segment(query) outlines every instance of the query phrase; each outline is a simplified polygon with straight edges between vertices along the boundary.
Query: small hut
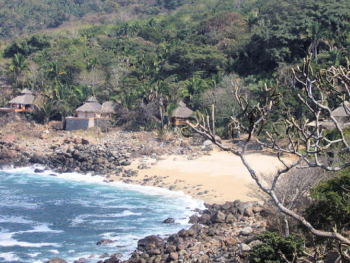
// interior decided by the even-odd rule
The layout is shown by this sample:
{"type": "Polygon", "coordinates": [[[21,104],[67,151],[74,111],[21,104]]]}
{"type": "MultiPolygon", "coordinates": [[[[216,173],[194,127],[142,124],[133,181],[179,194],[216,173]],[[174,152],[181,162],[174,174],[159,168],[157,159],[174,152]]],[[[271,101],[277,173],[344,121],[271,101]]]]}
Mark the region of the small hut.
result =
{"type": "Polygon", "coordinates": [[[16,97],[9,101],[10,107],[8,108],[3,108],[1,109],[5,111],[22,112],[27,112],[31,111],[33,107],[33,103],[35,98],[31,91],[27,89],[23,89],[20,94],[20,95],[16,97]]]}
{"type": "Polygon", "coordinates": [[[101,116],[101,108],[102,108],[101,104],[99,104],[96,98],[97,97],[92,96],[80,107],[76,109],[78,119],[79,118],[97,118],[101,116]]]}
{"type": "Polygon", "coordinates": [[[107,101],[102,104],[101,111],[101,117],[104,118],[108,118],[108,119],[112,117],[112,115],[116,114],[115,109],[116,103],[115,103],[111,101],[107,101]]]}
{"type": "Polygon", "coordinates": [[[189,120],[194,112],[186,106],[186,104],[182,101],[181,101],[177,104],[179,105],[174,111],[172,114],[171,121],[172,125],[177,126],[181,126],[186,125],[186,120],[189,120]]]}
{"type": "Polygon", "coordinates": [[[344,102],[344,104],[343,104],[331,112],[332,116],[336,118],[339,121],[344,124],[349,123],[350,121],[350,103],[348,102],[344,102]]]}
{"type": "MultiPolygon", "coordinates": [[[[350,103],[348,102],[344,102],[344,104],[343,104],[331,112],[331,114],[340,124],[343,127],[350,125],[350,103]]],[[[318,123],[319,127],[327,129],[332,129],[336,127],[334,123],[331,119],[322,120],[324,119],[318,121],[320,122],[318,123]]],[[[316,121],[311,121],[311,122],[306,125],[308,126],[315,127],[316,125],[316,121]]]]}
{"type": "Polygon", "coordinates": [[[66,117],[66,130],[80,130],[78,129],[86,130],[93,127],[105,127],[112,116],[115,112],[114,110],[115,104],[112,102],[105,102],[101,105],[94,96],[88,99],[83,105],[76,109],[76,117],[66,117]]]}

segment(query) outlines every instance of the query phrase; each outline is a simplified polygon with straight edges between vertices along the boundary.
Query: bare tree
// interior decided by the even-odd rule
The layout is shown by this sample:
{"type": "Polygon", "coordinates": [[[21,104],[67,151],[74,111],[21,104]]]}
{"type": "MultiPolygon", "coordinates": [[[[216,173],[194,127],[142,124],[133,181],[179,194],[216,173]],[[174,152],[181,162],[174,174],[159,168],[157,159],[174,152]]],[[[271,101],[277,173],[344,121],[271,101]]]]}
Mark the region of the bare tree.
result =
{"type": "Polygon", "coordinates": [[[332,114],[332,110],[328,105],[330,100],[341,99],[345,112],[350,113],[350,109],[345,102],[350,96],[350,70],[343,67],[334,67],[314,73],[311,64],[311,58],[306,58],[302,67],[293,70],[293,78],[294,88],[298,93],[298,97],[305,106],[307,110],[301,119],[295,119],[289,108],[283,107],[283,115],[284,135],[282,139],[282,133],[273,128],[273,133],[264,130],[265,125],[271,120],[275,109],[284,106],[282,97],[277,86],[268,88],[265,84],[264,96],[259,103],[251,105],[251,101],[236,87],[234,93],[241,110],[239,117],[232,117],[232,122],[238,125],[247,136],[242,145],[237,148],[224,145],[216,140],[210,116],[204,116],[195,123],[186,122],[195,131],[210,140],[224,151],[228,151],[239,157],[260,189],[272,199],[279,211],[295,219],[316,236],[335,239],[343,244],[350,245],[350,239],[334,230],[326,231],[314,228],[304,217],[288,207],[277,193],[276,188],[282,176],[302,163],[306,163],[308,167],[319,167],[327,171],[337,171],[350,166],[350,162],[346,160],[342,163],[335,163],[329,158],[319,158],[325,155],[326,151],[337,147],[343,153],[348,153],[350,149],[339,121],[332,114]],[[254,141],[260,143],[261,145],[274,151],[283,168],[279,169],[274,173],[271,185],[267,185],[258,173],[248,162],[246,158],[248,145],[254,141]],[[338,136],[336,139],[329,139],[328,130],[323,127],[325,122],[330,123],[338,136]],[[282,158],[282,154],[291,154],[298,158],[292,163],[288,163],[282,158]],[[310,127],[309,116],[315,120],[310,127]],[[266,140],[262,140],[262,136],[265,131],[266,140]]]}
{"type": "MultiPolygon", "coordinates": [[[[277,196],[283,205],[287,207],[290,211],[297,209],[302,212],[310,203],[309,197],[308,197],[310,189],[318,185],[323,180],[330,178],[330,174],[321,168],[307,168],[301,169],[295,168],[281,176],[277,183],[275,190],[277,196]]],[[[272,201],[269,195],[264,192],[255,184],[251,182],[249,196],[259,199],[265,203],[269,204],[272,201]]],[[[287,216],[283,213],[279,213],[281,216],[281,223],[279,227],[281,227],[285,237],[288,237],[290,233],[290,224],[287,216]]],[[[262,174],[261,177],[271,188],[274,180],[274,174],[262,174]]]]}

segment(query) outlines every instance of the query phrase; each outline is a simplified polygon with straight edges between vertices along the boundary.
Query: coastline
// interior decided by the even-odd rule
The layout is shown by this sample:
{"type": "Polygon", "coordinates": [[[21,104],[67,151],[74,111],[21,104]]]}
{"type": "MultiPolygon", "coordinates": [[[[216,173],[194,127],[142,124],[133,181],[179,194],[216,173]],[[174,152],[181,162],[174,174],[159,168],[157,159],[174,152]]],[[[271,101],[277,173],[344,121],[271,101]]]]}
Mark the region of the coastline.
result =
{"type": "MultiPolygon", "coordinates": [[[[162,191],[166,190],[179,191],[196,199],[206,203],[206,209],[200,211],[200,216],[191,216],[189,223],[194,224],[187,230],[182,230],[163,239],[154,235],[138,241],[138,247],[128,260],[123,261],[112,255],[109,259],[97,261],[100,263],[139,263],[148,262],[147,258],[152,258],[153,262],[217,262],[209,260],[220,257],[225,261],[237,256],[244,259],[256,242],[256,235],[265,231],[266,223],[265,215],[271,214],[268,209],[249,195],[250,185],[253,181],[238,157],[226,152],[221,151],[197,138],[186,139],[169,138],[167,142],[161,141],[153,133],[125,133],[118,131],[97,138],[87,134],[83,135],[67,133],[53,134],[48,138],[23,141],[12,136],[12,142],[3,140],[0,150],[6,158],[5,165],[11,163],[16,167],[31,166],[36,163],[55,173],[76,173],[85,177],[89,173],[99,181],[111,184],[125,183],[132,187],[151,186],[154,191],[162,191]],[[227,237],[231,238],[228,246],[227,237]]],[[[248,160],[257,171],[266,173],[278,169],[281,165],[277,158],[268,154],[259,154],[253,151],[246,156],[248,160]]],[[[39,169],[36,173],[44,173],[45,169],[39,169]]]]}

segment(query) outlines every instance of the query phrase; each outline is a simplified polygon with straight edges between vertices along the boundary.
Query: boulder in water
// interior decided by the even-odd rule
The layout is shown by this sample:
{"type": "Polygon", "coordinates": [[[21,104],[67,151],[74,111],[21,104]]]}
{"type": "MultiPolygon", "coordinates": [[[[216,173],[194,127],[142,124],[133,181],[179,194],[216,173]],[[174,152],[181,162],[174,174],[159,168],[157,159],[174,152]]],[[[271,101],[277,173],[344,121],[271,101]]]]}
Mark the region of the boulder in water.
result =
{"type": "Polygon", "coordinates": [[[170,223],[174,223],[176,221],[172,218],[168,218],[164,220],[163,223],[170,224],[170,223]]]}
{"type": "Polygon", "coordinates": [[[114,241],[110,239],[103,239],[99,241],[95,244],[100,245],[104,245],[112,243],[114,243],[114,241]]]}

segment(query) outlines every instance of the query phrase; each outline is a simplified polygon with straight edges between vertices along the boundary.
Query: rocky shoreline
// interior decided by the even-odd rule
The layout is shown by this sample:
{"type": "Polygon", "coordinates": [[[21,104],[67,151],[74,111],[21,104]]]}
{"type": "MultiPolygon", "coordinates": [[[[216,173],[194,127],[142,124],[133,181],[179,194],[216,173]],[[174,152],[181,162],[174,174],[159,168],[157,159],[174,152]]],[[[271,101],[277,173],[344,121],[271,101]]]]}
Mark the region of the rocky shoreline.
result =
{"type": "MultiPolygon", "coordinates": [[[[40,139],[36,138],[31,140],[19,140],[15,134],[8,134],[1,137],[0,144],[0,168],[11,164],[16,167],[31,166],[35,164],[39,164],[57,173],[66,172],[73,172],[106,175],[106,183],[111,175],[118,176],[124,183],[138,183],[131,177],[138,177],[138,171],[126,167],[135,159],[146,155],[157,161],[160,155],[174,153],[187,155],[189,159],[204,155],[213,148],[208,145],[203,145],[203,142],[195,143],[183,140],[174,140],[167,143],[157,141],[154,137],[142,138],[140,134],[118,132],[103,138],[87,138],[65,134],[50,138],[42,133],[40,139]]],[[[197,211],[201,216],[192,216],[190,221],[193,225],[188,230],[184,229],[166,239],[156,236],[150,236],[138,241],[138,247],[132,254],[129,260],[123,261],[119,259],[121,255],[103,255],[97,263],[119,263],[188,262],[246,262],[248,253],[257,242],[256,235],[264,231],[266,226],[266,217],[269,213],[269,209],[255,202],[244,202],[236,201],[226,203],[222,205],[206,205],[207,209],[203,211],[197,211]]],[[[157,178],[149,178],[151,184],[161,186],[161,177],[157,185],[157,178]]],[[[48,263],[64,263],[64,259],[54,258],[48,263]]],[[[88,260],[80,259],[74,263],[82,263],[88,260]]],[[[37,168],[36,172],[43,172],[37,168]]],[[[106,242],[102,240],[100,246],[106,242]]],[[[143,169],[148,167],[137,167],[143,169]]]]}
{"type": "MultiPolygon", "coordinates": [[[[122,261],[119,254],[110,255],[106,254],[100,256],[100,260],[96,263],[160,263],[164,262],[171,263],[207,263],[232,262],[239,263],[248,262],[248,254],[260,241],[256,239],[257,235],[265,231],[267,224],[267,217],[271,214],[271,210],[267,207],[263,206],[257,202],[241,202],[238,200],[233,202],[228,202],[222,205],[213,204],[213,205],[206,204],[207,209],[203,211],[197,211],[200,216],[194,215],[189,220],[193,225],[188,229],[183,229],[167,238],[162,238],[155,235],[148,236],[138,241],[137,245],[137,249],[133,252],[128,260],[122,261]]],[[[64,259],[54,258],[47,263],[67,263],[64,259]]],[[[101,245],[107,244],[114,241],[102,240],[97,243],[101,245]]],[[[87,262],[87,259],[82,258],[73,262],[76,263],[82,263],[87,262]]]]}

